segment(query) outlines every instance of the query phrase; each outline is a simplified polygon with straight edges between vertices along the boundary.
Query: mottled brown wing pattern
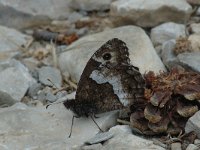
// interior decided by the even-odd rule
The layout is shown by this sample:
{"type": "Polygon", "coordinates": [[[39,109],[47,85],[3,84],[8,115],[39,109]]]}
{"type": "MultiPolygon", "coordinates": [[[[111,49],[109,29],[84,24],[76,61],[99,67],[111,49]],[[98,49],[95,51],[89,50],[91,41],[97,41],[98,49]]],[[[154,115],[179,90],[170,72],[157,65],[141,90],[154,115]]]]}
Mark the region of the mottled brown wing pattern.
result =
{"type": "Polygon", "coordinates": [[[75,100],[68,101],[64,102],[65,107],[71,110],[75,113],[80,116],[88,116],[90,115],[122,108],[127,107],[141,100],[142,100],[144,93],[144,89],[145,83],[143,78],[138,69],[130,64],[128,49],[124,42],[116,38],[115,38],[105,43],[102,47],[95,52],[88,62],[81,76],[76,93],[75,100]]]}

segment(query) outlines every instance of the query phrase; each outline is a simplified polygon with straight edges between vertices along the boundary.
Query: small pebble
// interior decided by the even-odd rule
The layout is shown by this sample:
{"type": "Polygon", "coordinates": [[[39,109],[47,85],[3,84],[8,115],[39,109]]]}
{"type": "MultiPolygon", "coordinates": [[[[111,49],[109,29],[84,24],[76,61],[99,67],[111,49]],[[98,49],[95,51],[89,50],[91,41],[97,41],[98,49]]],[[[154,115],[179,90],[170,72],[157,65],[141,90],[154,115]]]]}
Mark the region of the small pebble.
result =
{"type": "Polygon", "coordinates": [[[172,143],[171,146],[171,150],[182,150],[181,145],[181,143],[177,142],[176,143],[172,143]]]}
{"type": "Polygon", "coordinates": [[[107,140],[113,137],[115,135],[113,133],[109,132],[105,132],[103,133],[99,133],[97,134],[92,138],[85,142],[87,144],[94,144],[102,142],[107,140]]]}
{"type": "Polygon", "coordinates": [[[34,84],[30,86],[28,91],[28,95],[34,99],[38,99],[37,98],[38,91],[42,89],[42,85],[39,83],[34,83],[34,84]]]}
{"type": "Polygon", "coordinates": [[[61,87],[62,81],[62,79],[60,71],[58,69],[51,67],[44,67],[40,68],[38,72],[39,74],[39,81],[45,85],[52,86],[53,86],[53,83],[57,88],[61,87]],[[49,81],[50,79],[51,81],[51,82],[49,81]]]}
{"type": "Polygon", "coordinates": [[[199,150],[200,148],[193,144],[189,144],[187,148],[185,149],[188,150],[199,150]]]}
{"type": "Polygon", "coordinates": [[[194,144],[196,145],[200,145],[200,139],[195,139],[194,144]]]}

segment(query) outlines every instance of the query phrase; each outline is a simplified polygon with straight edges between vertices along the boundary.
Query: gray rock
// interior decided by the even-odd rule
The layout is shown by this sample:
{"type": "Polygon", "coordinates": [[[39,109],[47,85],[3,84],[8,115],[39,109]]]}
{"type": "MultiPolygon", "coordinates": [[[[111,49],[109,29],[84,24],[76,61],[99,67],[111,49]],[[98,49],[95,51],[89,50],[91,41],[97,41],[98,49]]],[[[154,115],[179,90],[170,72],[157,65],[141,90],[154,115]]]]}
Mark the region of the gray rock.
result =
{"type": "Polygon", "coordinates": [[[179,24],[171,22],[167,22],[169,23],[164,23],[158,26],[153,28],[151,31],[151,32],[150,36],[152,41],[155,46],[160,45],[161,45],[165,42],[172,39],[175,39],[181,36],[181,37],[185,37],[186,36],[185,31],[185,26],[183,24],[179,24]]]}
{"type": "Polygon", "coordinates": [[[92,11],[95,10],[102,11],[110,9],[110,3],[114,0],[99,0],[101,1],[97,0],[72,0],[70,4],[71,7],[76,10],[92,11]]]}
{"type": "Polygon", "coordinates": [[[46,100],[46,92],[44,91],[40,91],[42,90],[38,91],[37,97],[37,101],[38,100],[42,102],[45,102],[46,100]]]}
{"type": "Polygon", "coordinates": [[[104,11],[98,11],[97,14],[97,16],[104,17],[108,17],[109,16],[108,12],[104,11]]]}
{"type": "Polygon", "coordinates": [[[75,99],[75,96],[76,92],[71,92],[73,93],[67,94],[57,100],[57,102],[62,102],[68,99],[75,99]]]}
{"type": "Polygon", "coordinates": [[[192,5],[196,5],[199,6],[200,5],[200,1],[198,0],[187,0],[188,3],[192,5]]]}
{"type": "Polygon", "coordinates": [[[93,137],[85,142],[87,144],[92,144],[90,145],[95,144],[106,141],[110,139],[114,136],[114,134],[110,132],[102,132],[104,133],[99,133],[97,134],[93,137]]]}
{"type": "Polygon", "coordinates": [[[83,149],[81,150],[101,150],[103,148],[102,144],[96,144],[92,145],[80,147],[83,149]]]}
{"type": "Polygon", "coordinates": [[[196,15],[200,16],[200,6],[197,10],[196,15]]]}
{"type": "Polygon", "coordinates": [[[179,142],[175,142],[171,144],[171,150],[182,150],[181,145],[181,143],[179,142]]]}
{"type": "Polygon", "coordinates": [[[182,66],[187,67],[195,71],[200,72],[200,65],[199,67],[200,61],[200,52],[194,52],[190,53],[182,53],[177,56],[178,60],[182,66]]]}
{"type": "MultiPolygon", "coordinates": [[[[71,111],[67,110],[62,104],[57,104],[49,106],[46,110],[45,106],[29,107],[21,103],[17,103],[11,107],[5,108],[0,109],[0,121],[1,119],[0,128],[0,133],[1,137],[0,139],[1,147],[5,147],[10,150],[23,149],[46,149],[50,150],[61,149],[70,149],[76,145],[83,145],[86,139],[89,139],[99,132],[99,130],[94,123],[90,118],[78,118],[74,120],[73,130],[71,138],[68,137],[70,130],[71,124],[71,120],[73,115],[71,111]]],[[[104,121],[107,117],[108,113],[106,114],[101,114],[99,118],[94,120],[99,124],[104,121]]]]}
{"type": "Polygon", "coordinates": [[[198,150],[199,148],[199,147],[193,144],[189,144],[187,148],[185,149],[188,150],[198,150]]]}
{"type": "Polygon", "coordinates": [[[165,149],[161,147],[153,144],[153,141],[147,140],[132,134],[130,131],[131,131],[130,127],[129,126],[129,131],[127,131],[127,126],[122,126],[122,127],[117,126],[112,128],[111,127],[110,132],[116,131],[115,132],[114,137],[109,140],[108,141],[104,143],[102,150],[120,150],[124,149],[129,150],[145,150],[150,149],[163,150],[165,149]],[[113,129],[116,128],[118,129],[113,129]],[[123,128],[125,127],[125,129],[123,128]]]}
{"type": "Polygon", "coordinates": [[[79,20],[83,17],[83,15],[77,12],[74,12],[70,14],[68,18],[68,21],[72,23],[73,23],[79,20]]]}
{"type": "Polygon", "coordinates": [[[113,127],[108,131],[110,132],[114,134],[114,135],[127,134],[132,134],[132,130],[129,125],[117,125],[113,127]]]}
{"type": "Polygon", "coordinates": [[[7,61],[3,61],[1,62],[0,60],[0,72],[4,70],[9,67],[10,67],[10,60],[5,60],[7,61]]]}
{"type": "Polygon", "coordinates": [[[190,26],[192,33],[195,33],[200,34],[200,23],[194,23],[190,25],[190,26]]]}
{"type": "Polygon", "coordinates": [[[45,85],[52,86],[53,86],[52,83],[58,88],[61,87],[62,83],[62,79],[60,71],[58,69],[51,67],[43,67],[38,70],[39,76],[39,81],[45,85]],[[48,80],[49,78],[51,81],[51,82],[48,80]]]}
{"type": "MultiPolygon", "coordinates": [[[[200,53],[199,51],[195,52],[191,52],[189,53],[187,52],[179,54],[176,58],[176,56],[173,51],[173,50],[175,46],[176,41],[175,40],[171,40],[164,43],[163,42],[161,57],[163,61],[164,64],[170,69],[176,65],[180,65],[186,68],[192,69],[192,70],[200,72],[200,66],[199,68],[200,58],[200,53]]],[[[193,43],[197,42],[196,43],[200,42],[197,40],[193,40],[193,39],[194,38],[190,38],[191,43],[192,43],[192,39],[193,41],[193,43]]]]}
{"type": "Polygon", "coordinates": [[[35,99],[40,100],[38,101],[44,102],[49,101],[50,102],[54,102],[58,99],[59,93],[58,95],[54,95],[53,92],[52,88],[51,88],[47,86],[48,87],[43,88],[42,90],[38,90],[35,96],[35,99]]]}
{"type": "Polygon", "coordinates": [[[196,112],[192,117],[190,117],[186,124],[185,129],[186,132],[188,133],[192,131],[196,131],[195,132],[197,135],[199,139],[200,137],[200,111],[196,112]]]}
{"type": "MultiPolygon", "coordinates": [[[[113,111],[107,113],[103,113],[108,116],[104,117],[104,120],[98,124],[103,131],[106,131],[117,124],[117,119],[119,115],[119,111],[117,110],[113,111]]],[[[100,117],[102,116],[98,115],[96,116],[100,117]]]]}
{"type": "Polygon", "coordinates": [[[49,91],[46,95],[46,100],[51,101],[49,102],[53,102],[57,100],[57,98],[53,93],[49,91]]]}
{"type": "Polygon", "coordinates": [[[200,139],[195,139],[194,144],[196,145],[200,145],[200,139]]]}
{"type": "Polygon", "coordinates": [[[115,20],[116,24],[135,24],[139,26],[146,27],[152,27],[164,22],[171,22],[169,21],[180,23],[185,23],[185,21],[189,19],[190,13],[192,12],[192,8],[186,1],[180,0],[175,0],[177,1],[171,0],[161,0],[163,1],[157,0],[142,0],[144,1],[138,0],[126,0],[126,2],[123,1],[125,0],[117,0],[111,4],[111,14],[115,20]]]}
{"type": "Polygon", "coordinates": [[[10,6],[9,6],[2,4],[2,0],[0,3],[0,14],[4,14],[0,16],[0,24],[5,26],[14,28],[18,29],[22,29],[35,26],[44,25],[49,24],[51,20],[46,16],[34,16],[30,14],[25,13],[17,10],[11,6],[12,4],[10,3],[10,6]]]}
{"type": "Polygon", "coordinates": [[[178,65],[178,60],[175,54],[174,53],[173,49],[174,49],[176,41],[175,40],[172,40],[165,42],[162,47],[161,57],[163,61],[163,62],[168,69],[170,69],[176,65],[177,63],[178,65]]]}
{"type": "Polygon", "coordinates": [[[30,86],[36,82],[29,73],[26,67],[19,62],[14,60],[11,62],[15,63],[10,65],[14,67],[9,67],[0,72],[0,91],[3,92],[7,93],[9,95],[16,101],[20,101],[21,99],[25,94],[30,86]]]}
{"type": "Polygon", "coordinates": [[[31,37],[21,33],[19,31],[9,28],[2,26],[0,26],[0,58],[0,62],[7,60],[8,60],[19,53],[20,47],[21,46],[25,45],[32,39],[31,37]]]}
{"type": "MultiPolygon", "coordinates": [[[[61,91],[57,93],[53,96],[56,96],[56,101],[59,99],[64,97],[69,94],[67,91],[61,91]]],[[[65,98],[65,100],[66,100],[66,99],[65,98]]]]}
{"type": "Polygon", "coordinates": [[[0,24],[2,24],[10,27],[21,28],[26,28],[32,26],[36,26],[50,23],[51,19],[66,18],[67,18],[70,9],[69,9],[68,5],[70,0],[50,0],[52,1],[46,0],[41,1],[39,0],[33,0],[35,1],[29,0],[20,0],[16,1],[10,0],[3,0],[1,1],[0,2],[0,13],[5,15],[0,15],[0,24]]]}
{"type": "Polygon", "coordinates": [[[40,84],[42,83],[36,83],[32,85],[31,85],[28,90],[28,94],[31,98],[36,99],[37,99],[37,97],[38,91],[42,89],[44,87],[40,84]]]}
{"type": "Polygon", "coordinates": [[[159,46],[154,46],[155,49],[158,55],[160,56],[162,51],[162,45],[157,45],[159,46]]]}
{"type": "Polygon", "coordinates": [[[165,70],[165,67],[156,53],[155,49],[154,49],[150,40],[143,30],[141,28],[134,26],[125,26],[123,27],[116,28],[109,30],[107,30],[103,32],[87,36],[81,38],[69,46],[68,51],[67,51],[63,53],[59,56],[59,66],[63,75],[67,77],[68,77],[69,74],[74,81],[79,81],[80,76],[87,62],[95,51],[99,49],[104,43],[113,38],[118,38],[124,41],[129,49],[131,63],[139,68],[141,73],[145,73],[147,71],[151,70],[157,72],[161,70],[165,70]]]}
{"type": "Polygon", "coordinates": [[[0,91],[0,107],[5,107],[13,105],[16,101],[8,94],[4,92],[0,91]]]}
{"type": "Polygon", "coordinates": [[[87,27],[83,27],[85,28],[82,28],[78,30],[76,31],[78,32],[76,32],[79,37],[81,37],[85,35],[89,32],[89,28],[87,27]]]}
{"type": "Polygon", "coordinates": [[[66,50],[68,46],[64,45],[60,45],[56,47],[56,51],[59,53],[60,53],[66,50]]]}
{"type": "Polygon", "coordinates": [[[31,57],[27,58],[25,58],[20,61],[28,68],[31,73],[32,71],[32,73],[36,71],[41,64],[41,62],[35,58],[31,57]]]}
{"type": "Polygon", "coordinates": [[[11,59],[4,61],[0,62],[0,72],[1,72],[6,69],[10,67],[19,68],[23,69],[27,71],[29,70],[19,61],[15,59],[11,59]]]}
{"type": "Polygon", "coordinates": [[[15,59],[11,59],[9,62],[9,67],[19,68],[17,69],[22,70],[24,71],[27,72],[29,71],[27,67],[25,66],[19,61],[15,59]]]}
{"type": "Polygon", "coordinates": [[[200,34],[194,34],[190,35],[188,39],[191,43],[192,50],[195,51],[200,51],[200,34]]]}

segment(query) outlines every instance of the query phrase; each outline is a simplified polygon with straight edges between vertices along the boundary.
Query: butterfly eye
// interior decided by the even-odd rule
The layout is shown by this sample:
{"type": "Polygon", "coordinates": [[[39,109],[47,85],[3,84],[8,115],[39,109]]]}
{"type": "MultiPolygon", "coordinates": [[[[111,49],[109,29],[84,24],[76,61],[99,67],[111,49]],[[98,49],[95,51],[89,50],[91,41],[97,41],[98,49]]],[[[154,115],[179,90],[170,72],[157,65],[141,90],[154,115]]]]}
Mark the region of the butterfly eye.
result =
{"type": "Polygon", "coordinates": [[[106,60],[110,60],[111,58],[111,54],[110,53],[106,53],[103,55],[103,59],[106,60]]]}

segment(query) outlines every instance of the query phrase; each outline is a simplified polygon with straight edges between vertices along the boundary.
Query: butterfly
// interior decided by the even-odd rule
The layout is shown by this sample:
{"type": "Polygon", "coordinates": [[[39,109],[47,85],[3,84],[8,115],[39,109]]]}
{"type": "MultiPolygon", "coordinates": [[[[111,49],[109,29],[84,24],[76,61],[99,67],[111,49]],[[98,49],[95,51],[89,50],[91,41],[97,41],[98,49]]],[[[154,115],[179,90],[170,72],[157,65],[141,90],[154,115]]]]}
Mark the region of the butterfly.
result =
{"type": "Polygon", "coordinates": [[[126,45],[121,39],[113,38],[101,46],[92,56],[87,63],[80,78],[77,88],[75,99],[69,100],[64,101],[64,106],[69,109],[75,113],[77,117],[84,117],[93,116],[97,114],[114,110],[126,108],[130,106],[138,103],[143,100],[145,83],[144,79],[140,73],[138,68],[130,64],[129,54],[128,49],[126,45]]]}

